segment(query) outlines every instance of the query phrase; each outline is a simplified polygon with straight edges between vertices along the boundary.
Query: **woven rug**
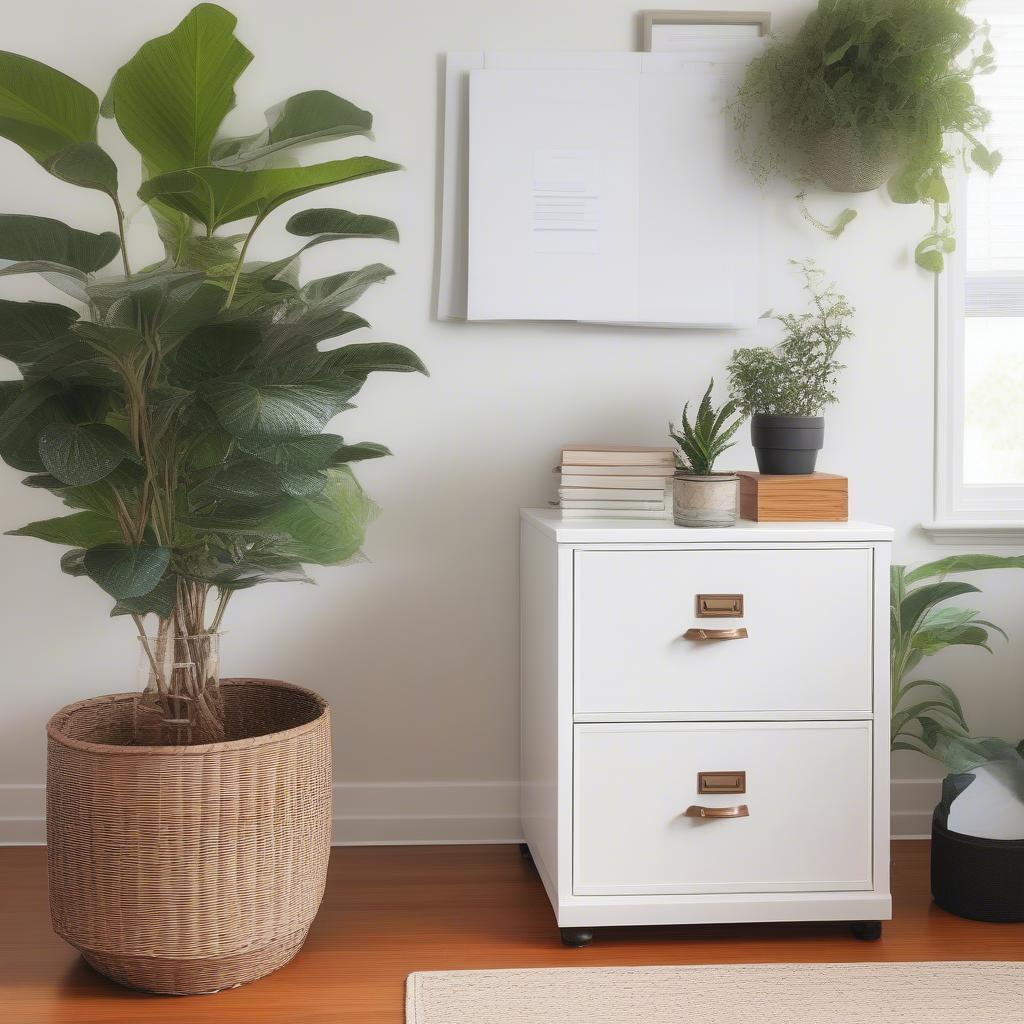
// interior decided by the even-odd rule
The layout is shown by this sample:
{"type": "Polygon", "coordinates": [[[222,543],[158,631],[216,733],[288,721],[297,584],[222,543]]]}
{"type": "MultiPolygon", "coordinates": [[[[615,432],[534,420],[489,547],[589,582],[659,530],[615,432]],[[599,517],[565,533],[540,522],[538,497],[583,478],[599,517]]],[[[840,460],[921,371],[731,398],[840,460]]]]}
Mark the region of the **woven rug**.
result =
{"type": "Polygon", "coordinates": [[[940,963],[723,965],[638,968],[546,969],[411,973],[407,982],[406,1024],[1022,1024],[1024,1020],[1024,963],[954,962],[940,963]]]}

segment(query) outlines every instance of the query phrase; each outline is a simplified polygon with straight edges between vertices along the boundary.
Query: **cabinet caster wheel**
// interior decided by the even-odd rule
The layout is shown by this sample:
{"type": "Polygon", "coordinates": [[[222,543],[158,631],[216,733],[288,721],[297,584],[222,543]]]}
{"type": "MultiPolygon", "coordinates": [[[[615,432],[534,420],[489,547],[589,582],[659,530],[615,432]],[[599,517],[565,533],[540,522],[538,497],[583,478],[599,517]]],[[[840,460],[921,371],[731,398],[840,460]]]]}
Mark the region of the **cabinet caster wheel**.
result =
{"type": "Polygon", "coordinates": [[[520,856],[524,859],[532,862],[533,858],[528,843],[519,843],[518,846],[520,856]]]}
{"type": "Polygon", "coordinates": [[[582,928],[560,928],[560,934],[563,945],[574,948],[581,948],[590,944],[593,940],[593,933],[592,929],[582,928]]]}
{"type": "Polygon", "coordinates": [[[857,921],[851,922],[850,927],[853,936],[859,940],[867,942],[876,941],[880,939],[882,932],[882,925],[881,921],[867,920],[869,921],[857,921]]]}

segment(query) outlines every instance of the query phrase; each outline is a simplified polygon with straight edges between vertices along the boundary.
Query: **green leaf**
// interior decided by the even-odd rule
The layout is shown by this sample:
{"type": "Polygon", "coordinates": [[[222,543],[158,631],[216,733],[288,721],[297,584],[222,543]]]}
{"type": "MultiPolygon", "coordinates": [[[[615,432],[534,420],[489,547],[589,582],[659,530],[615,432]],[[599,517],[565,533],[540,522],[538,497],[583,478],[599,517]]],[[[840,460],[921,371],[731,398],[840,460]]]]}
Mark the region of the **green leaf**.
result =
{"type": "Polygon", "coordinates": [[[349,346],[271,364],[260,369],[240,372],[236,379],[215,380],[201,387],[200,393],[226,430],[233,435],[262,446],[278,441],[319,433],[336,414],[350,407],[349,401],[361,388],[371,371],[427,371],[418,357],[403,346],[383,342],[349,346]]]}
{"type": "Polygon", "coordinates": [[[116,165],[109,155],[93,142],[84,142],[67,146],[44,161],[44,167],[55,177],[75,185],[102,191],[117,200],[118,174],[116,165]]]}
{"type": "Polygon", "coordinates": [[[67,147],[83,143],[95,142],[98,113],[98,100],[93,92],[73,79],[46,65],[17,54],[0,51],[0,135],[15,143],[42,165],[67,147]]]}
{"type": "Polygon", "coordinates": [[[278,498],[283,495],[298,496],[313,496],[323,491],[326,479],[322,473],[308,469],[279,467],[253,458],[238,461],[224,467],[204,480],[190,493],[190,503],[196,508],[220,499],[248,502],[259,502],[278,498]]]}
{"type": "Polygon", "coordinates": [[[941,273],[944,268],[944,258],[941,252],[933,249],[923,249],[920,245],[915,253],[915,263],[927,271],[935,273],[941,273]]]}
{"type": "Polygon", "coordinates": [[[319,434],[283,442],[272,446],[253,445],[244,441],[238,442],[240,448],[257,458],[282,468],[293,469],[320,470],[343,465],[351,462],[388,456],[392,454],[388,448],[380,444],[369,442],[346,444],[340,436],[329,434],[319,434]]]}
{"type": "Polygon", "coordinates": [[[940,171],[934,171],[931,176],[927,179],[923,191],[923,196],[940,204],[948,204],[950,199],[948,187],[943,176],[940,171]]]}
{"type": "Polygon", "coordinates": [[[75,486],[93,483],[109,475],[131,452],[127,439],[112,427],[98,423],[78,424],[56,423],[45,428],[39,436],[40,457],[47,470],[64,483],[75,486]]]}
{"type": "Polygon", "coordinates": [[[159,332],[165,355],[172,351],[182,339],[200,326],[208,323],[215,318],[224,301],[225,293],[223,289],[209,282],[203,282],[193,291],[170,292],[163,302],[160,317],[154,325],[159,332]]]}
{"type": "Polygon", "coordinates": [[[75,577],[81,577],[86,575],[84,563],[85,549],[78,548],[68,551],[61,556],[60,563],[61,570],[70,576],[75,577]]]}
{"type": "Polygon", "coordinates": [[[309,143],[358,135],[371,136],[372,114],[329,92],[314,90],[295,95],[266,111],[267,129],[251,136],[221,139],[214,143],[211,154],[212,162],[224,167],[242,167],[256,165],[278,151],[309,143]]]}
{"type": "Polygon", "coordinates": [[[177,519],[178,524],[192,531],[201,533],[209,537],[224,537],[257,541],[267,544],[279,544],[287,539],[287,534],[266,523],[266,509],[254,509],[250,506],[221,508],[219,504],[215,512],[182,513],[177,519]]]}
{"type": "Polygon", "coordinates": [[[105,105],[110,107],[123,134],[139,152],[149,173],[156,174],[209,164],[211,144],[220,125],[235,103],[234,84],[253,58],[251,53],[233,36],[237,18],[215,4],[201,4],[192,9],[172,32],[145,43],[130,61],[116,73],[105,105]]]}
{"type": "Polygon", "coordinates": [[[21,261],[43,261],[90,274],[104,267],[114,259],[120,250],[118,236],[111,232],[97,234],[72,228],[58,220],[42,217],[9,214],[0,216],[0,260],[21,261]]]}
{"type": "Polygon", "coordinates": [[[269,553],[263,553],[258,555],[250,555],[239,561],[223,563],[204,573],[203,579],[222,590],[243,590],[259,584],[271,582],[298,582],[309,583],[313,582],[303,569],[301,563],[296,559],[269,553]]]}
{"type": "Polygon", "coordinates": [[[891,177],[887,183],[887,190],[890,197],[894,202],[901,204],[913,204],[922,200],[922,179],[921,168],[915,164],[909,164],[891,177]]]}
{"type": "Polygon", "coordinates": [[[1001,153],[997,151],[991,151],[983,145],[979,143],[972,148],[971,157],[975,165],[990,175],[995,173],[1003,161],[1003,157],[1001,153]]]}
{"type": "Polygon", "coordinates": [[[140,597],[151,592],[159,583],[169,563],[171,552],[169,548],[144,545],[134,546],[109,542],[86,550],[83,561],[86,574],[104,590],[117,600],[140,597]]]}
{"type": "Polygon", "coordinates": [[[935,697],[920,702],[905,708],[901,708],[899,712],[893,716],[892,727],[894,734],[897,734],[908,724],[916,720],[926,711],[948,715],[956,725],[960,727],[966,732],[968,727],[961,712],[948,701],[941,697],[935,697]]]}
{"type": "Polygon", "coordinates": [[[263,522],[269,528],[287,534],[290,539],[282,543],[280,551],[301,561],[324,565],[335,565],[350,560],[358,554],[364,538],[366,525],[377,515],[378,508],[366,495],[349,470],[330,470],[328,483],[322,495],[310,498],[294,498],[268,515],[263,522]]]}
{"type": "Polygon", "coordinates": [[[947,557],[943,559],[919,565],[906,572],[904,578],[906,584],[912,584],[933,577],[998,568],[1024,568],[1024,555],[1005,556],[985,554],[961,554],[947,557]]]}
{"type": "Polygon", "coordinates": [[[978,593],[979,589],[971,584],[960,581],[943,581],[919,587],[909,592],[902,602],[900,609],[900,618],[904,631],[909,631],[915,627],[922,615],[936,604],[949,598],[969,593],[978,593]]]}
{"type": "Polygon", "coordinates": [[[72,340],[70,328],[78,319],[78,313],[64,305],[39,302],[21,302],[0,299],[0,355],[21,366],[27,365],[49,354],[72,340]]]}
{"type": "Polygon", "coordinates": [[[179,386],[190,389],[229,375],[241,369],[259,346],[262,339],[258,325],[247,320],[202,325],[186,337],[174,354],[171,381],[179,386]]]}
{"type": "Polygon", "coordinates": [[[93,511],[82,511],[70,515],[34,522],[15,530],[7,531],[8,535],[32,537],[53,543],[77,547],[91,547],[102,544],[120,542],[123,538],[116,520],[93,511]]]}
{"type": "MultiPolygon", "coordinates": [[[[246,264],[239,278],[233,309],[248,308],[255,301],[263,306],[294,302],[295,308],[301,308],[307,301],[298,293],[297,280],[298,261],[307,250],[325,242],[355,238],[374,238],[398,241],[398,232],[393,222],[384,218],[353,214],[343,210],[325,209],[311,209],[295,215],[286,223],[286,229],[295,234],[311,237],[311,241],[291,255],[275,261],[258,264],[246,264]]],[[[378,264],[373,267],[379,281],[390,275],[393,271],[378,264]]],[[[371,268],[353,272],[360,275],[371,268]]]]}
{"type": "Polygon", "coordinates": [[[933,680],[919,679],[904,685],[899,692],[898,702],[902,701],[910,691],[922,687],[937,690],[944,696],[948,704],[962,723],[965,729],[968,728],[961,703],[956,693],[950,686],[933,680]]]}
{"type": "Polygon", "coordinates": [[[25,421],[46,403],[60,394],[61,388],[54,381],[43,381],[25,386],[22,382],[4,382],[3,393],[0,403],[0,443],[5,442],[24,425],[25,421]]]}
{"type": "Polygon", "coordinates": [[[162,174],[143,183],[138,196],[147,203],[155,199],[201,222],[211,232],[225,224],[252,217],[261,220],[280,205],[311,191],[349,181],[399,169],[399,165],[375,158],[363,156],[302,167],[286,167],[247,171],[205,166],[162,174]]]}
{"type": "Polygon", "coordinates": [[[316,240],[320,241],[348,238],[376,238],[398,242],[398,230],[393,221],[376,216],[355,214],[341,209],[315,208],[299,212],[291,216],[285,226],[288,232],[302,237],[324,236],[316,240]]]}
{"type": "Polygon", "coordinates": [[[969,644],[967,645],[987,646],[988,634],[981,627],[984,623],[976,618],[977,613],[973,610],[954,608],[944,608],[929,613],[922,618],[910,635],[911,647],[925,655],[931,655],[948,646],[969,644]]]}
{"type": "Polygon", "coordinates": [[[80,321],[71,328],[76,336],[86,342],[92,349],[117,362],[130,362],[141,353],[147,353],[151,347],[144,336],[134,329],[127,327],[108,326],[87,321],[80,321]]]}
{"type": "Polygon", "coordinates": [[[124,462],[121,468],[102,480],[92,484],[75,487],[68,486],[49,474],[26,478],[22,483],[29,486],[43,486],[52,490],[68,507],[95,512],[109,519],[115,519],[121,503],[134,513],[137,499],[134,492],[140,481],[137,475],[125,470],[126,466],[134,469],[136,474],[141,475],[142,470],[124,462]]]}
{"type": "Polygon", "coordinates": [[[322,363],[334,373],[340,372],[349,375],[365,375],[374,371],[407,372],[418,372],[428,376],[428,371],[419,357],[411,350],[404,346],[392,343],[371,342],[350,344],[324,353],[322,363]]]}
{"type": "Polygon", "coordinates": [[[111,617],[130,614],[141,615],[153,613],[164,619],[173,614],[177,598],[177,576],[165,576],[152,590],[142,596],[122,599],[117,602],[110,613],[111,617]]]}
{"type": "Polygon", "coordinates": [[[321,341],[330,339],[368,325],[364,319],[349,311],[347,307],[359,299],[369,287],[390,277],[394,272],[383,264],[372,264],[356,270],[314,280],[305,285],[287,305],[286,312],[267,327],[265,333],[267,353],[309,350],[321,341]]]}
{"type": "Polygon", "coordinates": [[[361,381],[339,381],[332,385],[320,385],[304,381],[260,384],[241,381],[225,381],[212,383],[202,389],[202,396],[227,431],[237,437],[250,437],[269,441],[319,433],[335,415],[349,407],[348,399],[358,392],[361,381]]]}
{"type": "Polygon", "coordinates": [[[826,67],[834,64],[842,59],[857,40],[857,38],[853,31],[848,29],[845,38],[835,39],[830,39],[823,54],[822,63],[826,67]]]}
{"type": "MultiPolygon", "coordinates": [[[[1006,763],[1020,768],[1024,768],[1021,756],[1014,745],[998,738],[990,737],[968,737],[956,735],[943,735],[936,746],[950,774],[961,774],[970,772],[983,765],[994,763],[1006,763]]],[[[1018,793],[1022,788],[1018,783],[1018,793]]]]}
{"type": "MultiPolygon", "coordinates": [[[[168,322],[210,290],[218,291],[221,304],[223,300],[223,290],[206,284],[204,272],[161,266],[153,271],[136,273],[133,277],[91,282],[86,288],[88,299],[96,308],[98,315],[95,319],[107,326],[124,327],[164,334],[168,322]]],[[[203,301],[203,313],[205,317],[210,302],[203,301]]],[[[185,329],[192,329],[190,322],[185,329]]]]}

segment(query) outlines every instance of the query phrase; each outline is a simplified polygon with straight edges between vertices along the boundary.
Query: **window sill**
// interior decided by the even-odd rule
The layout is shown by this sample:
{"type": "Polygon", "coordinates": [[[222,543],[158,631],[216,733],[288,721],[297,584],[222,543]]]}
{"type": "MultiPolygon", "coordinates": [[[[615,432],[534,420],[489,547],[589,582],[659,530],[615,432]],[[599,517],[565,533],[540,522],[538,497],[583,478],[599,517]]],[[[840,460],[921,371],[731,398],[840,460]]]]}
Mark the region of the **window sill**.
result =
{"type": "Polygon", "coordinates": [[[1024,519],[1019,520],[970,520],[964,521],[948,520],[922,523],[922,528],[929,536],[932,541],[938,544],[974,544],[1003,545],[1024,543],[1024,519]]]}

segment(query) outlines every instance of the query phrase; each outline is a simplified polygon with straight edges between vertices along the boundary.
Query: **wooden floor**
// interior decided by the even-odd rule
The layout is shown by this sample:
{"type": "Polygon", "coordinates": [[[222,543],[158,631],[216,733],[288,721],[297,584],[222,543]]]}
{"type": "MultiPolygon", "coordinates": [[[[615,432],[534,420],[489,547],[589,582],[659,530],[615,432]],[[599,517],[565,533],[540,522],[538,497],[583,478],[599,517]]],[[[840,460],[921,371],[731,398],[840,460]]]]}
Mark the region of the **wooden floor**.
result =
{"type": "Polygon", "coordinates": [[[878,943],[858,943],[842,925],[714,926],[600,930],[593,946],[580,950],[562,948],[540,880],[514,846],[485,846],[340,848],[333,851],[327,894],[303,952],[279,973],[240,989],[201,997],[155,997],[125,990],[93,973],[49,928],[46,901],[45,852],[40,847],[0,848],[0,1024],[155,1022],[277,1024],[401,1024],[405,978],[411,971],[513,967],[882,960],[1024,960],[1024,925],[986,925],[953,917],[932,906],[928,890],[928,847],[926,842],[902,841],[893,845],[895,914],[878,943]]]}

